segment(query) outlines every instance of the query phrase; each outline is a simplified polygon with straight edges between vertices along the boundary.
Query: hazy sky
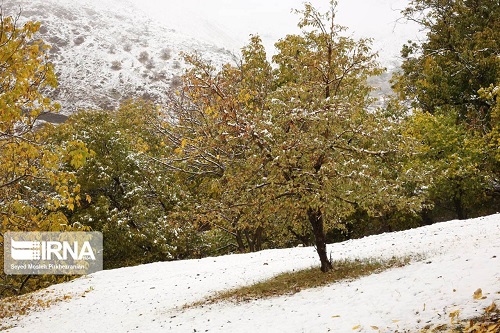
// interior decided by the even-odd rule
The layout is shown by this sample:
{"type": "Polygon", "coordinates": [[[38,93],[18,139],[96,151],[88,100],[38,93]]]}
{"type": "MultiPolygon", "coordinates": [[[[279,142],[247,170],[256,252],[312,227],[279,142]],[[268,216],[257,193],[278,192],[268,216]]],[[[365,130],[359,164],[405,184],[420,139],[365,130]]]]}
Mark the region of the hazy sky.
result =
{"type": "MultiPolygon", "coordinates": [[[[129,0],[138,6],[151,17],[168,27],[205,41],[210,42],[236,52],[247,42],[249,34],[256,33],[260,34],[268,52],[272,52],[274,42],[287,34],[297,32],[298,15],[291,13],[291,8],[302,8],[304,0],[247,0],[243,1],[225,0],[171,0],[167,1],[153,0],[129,0]]],[[[398,22],[401,16],[399,10],[404,8],[408,0],[339,0],[337,17],[338,23],[350,27],[349,31],[357,37],[369,37],[374,38],[374,49],[380,52],[381,58],[389,60],[398,56],[402,44],[417,34],[418,28],[413,24],[407,24],[403,21],[398,22]]],[[[327,9],[328,0],[310,0],[312,4],[319,8],[327,9]]]]}

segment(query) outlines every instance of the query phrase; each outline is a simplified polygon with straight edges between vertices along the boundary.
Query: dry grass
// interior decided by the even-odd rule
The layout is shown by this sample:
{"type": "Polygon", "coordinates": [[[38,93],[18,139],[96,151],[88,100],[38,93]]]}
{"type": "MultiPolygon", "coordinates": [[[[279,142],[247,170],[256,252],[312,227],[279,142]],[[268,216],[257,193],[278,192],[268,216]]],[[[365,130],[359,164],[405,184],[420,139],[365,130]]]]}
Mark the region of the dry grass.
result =
{"type": "Polygon", "coordinates": [[[294,294],[302,290],[320,287],[344,280],[351,280],[381,272],[388,269],[396,267],[401,267],[409,263],[410,258],[394,258],[392,259],[383,261],[374,259],[356,260],[344,260],[332,262],[334,269],[327,273],[322,273],[317,267],[280,274],[267,280],[250,285],[218,293],[201,301],[191,304],[185,305],[184,309],[223,301],[241,302],[284,295],[289,295],[294,294]]]}

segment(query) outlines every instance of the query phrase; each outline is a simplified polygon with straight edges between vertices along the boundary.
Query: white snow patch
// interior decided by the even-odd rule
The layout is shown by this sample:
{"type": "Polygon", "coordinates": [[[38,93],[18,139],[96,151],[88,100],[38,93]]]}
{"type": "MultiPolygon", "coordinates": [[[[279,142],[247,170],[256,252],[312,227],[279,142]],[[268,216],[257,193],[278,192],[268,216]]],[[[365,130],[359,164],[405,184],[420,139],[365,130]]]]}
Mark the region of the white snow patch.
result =
{"type": "Polygon", "coordinates": [[[303,291],[291,296],[285,296],[236,305],[224,303],[186,310],[181,309],[182,305],[199,300],[218,291],[250,284],[285,271],[310,267],[317,264],[317,256],[313,248],[293,248],[194,260],[164,262],[99,272],[67,283],[50,287],[57,294],[83,294],[87,297],[74,296],[70,301],[56,304],[40,313],[36,312],[23,318],[8,332],[195,332],[352,332],[353,327],[360,325],[358,332],[373,332],[372,326],[378,326],[382,332],[421,328],[430,323],[449,323],[449,312],[460,310],[460,318],[469,318],[476,315],[484,307],[500,299],[500,214],[490,216],[462,221],[452,221],[397,233],[390,233],[329,245],[328,249],[334,259],[349,258],[390,258],[394,256],[424,256],[425,260],[356,280],[337,283],[326,287],[303,291]],[[487,299],[475,300],[472,295],[477,288],[481,288],[487,299]]]}

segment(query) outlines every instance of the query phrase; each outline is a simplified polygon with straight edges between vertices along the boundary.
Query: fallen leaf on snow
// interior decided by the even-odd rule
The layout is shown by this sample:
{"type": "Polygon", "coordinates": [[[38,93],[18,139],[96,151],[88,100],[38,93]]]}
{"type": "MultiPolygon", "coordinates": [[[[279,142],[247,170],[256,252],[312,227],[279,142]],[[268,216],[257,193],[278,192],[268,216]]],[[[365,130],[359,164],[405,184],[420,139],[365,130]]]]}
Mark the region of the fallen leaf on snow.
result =
{"type": "Polygon", "coordinates": [[[480,288],[478,288],[474,293],[474,294],[473,298],[477,300],[482,298],[483,297],[482,293],[482,289],[480,288]]]}

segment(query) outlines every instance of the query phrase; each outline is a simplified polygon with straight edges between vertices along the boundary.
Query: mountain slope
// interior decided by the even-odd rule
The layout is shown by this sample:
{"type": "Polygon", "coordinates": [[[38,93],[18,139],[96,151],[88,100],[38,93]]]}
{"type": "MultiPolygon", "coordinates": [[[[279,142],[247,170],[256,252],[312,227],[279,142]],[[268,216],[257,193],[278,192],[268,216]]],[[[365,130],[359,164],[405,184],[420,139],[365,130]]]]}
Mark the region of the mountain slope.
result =
{"type": "Polygon", "coordinates": [[[180,53],[196,51],[217,63],[231,61],[231,55],[222,49],[197,40],[159,25],[130,6],[114,0],[93,1],[37,0],[17,0],[3,5],[7,14],[16,14],[21,7],[21,21],[32,20],[41,22],[40,36],[51,46],[50,59],[54,64],[60,85],[52,97],[63,105],[62,113],[69,114],[81,108],[112,108],[117,106],[118,102],[131,97],[140,97],[161,102],[169,88],[176,85],[183,68],[180,53]]]}
{"type": "Polygon", "coordinates": [[[38,295],[72,295],[71,299],[56,304],[41,312],[35,312],[17,321],[9,320],[3,325],[14,325],[10,332],[183,332],[375,332],[371,326],[377,326],[381,332],[415,330],[431,324],[449,323],[449,313],[459,310],[460,318],[468,318],[478,315],[478,311],[500,298],[500,214],[463,221],[452,221],[397,233],[389,233],[330,245],[328,249],[334,259],[390,258],[394,256],[412,256],[418,259],[407,266],[390,270],[353,281],[346,281],[321,288],[302,291],[294,295],[254,301],[235,305],[224,303],[185,310],[181,309],[184,304],[200,300],[214,292],[252,283],[282,272],[317,265],[317,256],[313,248],[296,248],[184,261],[157,263],[100,272],[41,291],[38,295]],[[473,299],[473,292],[480,287],[486,299],[473,299]]]}
{"type": "MultiPolygon", "coordinates": [[[[14,0],[3,4],[4,14],[13,15],[21,11],[21,20],[36,20],[42,23],[40,36],[52,46],[51,55],[61,85],[51,96],[62,104],[62,113],[69,114],[81,108],[115,108],[119,102],[131,97],[141,97],[161,102],[169,89],[179,84],[179,78],[184,68],[180,52],[198,52],[216,64],[232,61],[252,33],[259,33],[270,55],[274,52],[273,44],[280,38],[290,33],[296,33],[298,16],[290,12],[291,8],[302,8],[302,0],[283,1],[279,0],[261,0],[239,1],[218,0],[204,1],[195,0],[171,1],[143,0],[14,0]]],[[[418,30],[414,24],[399,24],[399,9],[403,9],[408,0],[341,0],[338,9],[338,22],[349,27],[351,32],[357,37],[374,37],[374,50],[380,52],[380,62],[391,71],[397,66],[399,50],[405,41],[416,36],[418,30]]],[[[387,76],[374,82],[388,92],[387,76]]],[[[323,9],[328,2],[324,0],[315,0],[311,3],[323,9]]]]}

